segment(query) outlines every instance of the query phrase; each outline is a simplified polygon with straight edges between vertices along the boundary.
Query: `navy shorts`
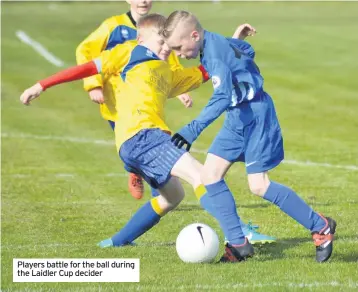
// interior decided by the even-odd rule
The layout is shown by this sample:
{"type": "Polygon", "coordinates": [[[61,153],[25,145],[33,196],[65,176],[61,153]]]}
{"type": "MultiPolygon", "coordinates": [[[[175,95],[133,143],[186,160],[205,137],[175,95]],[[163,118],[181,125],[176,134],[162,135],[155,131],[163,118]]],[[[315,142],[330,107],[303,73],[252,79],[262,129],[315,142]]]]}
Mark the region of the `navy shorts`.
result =
{"type": "Polygon", "coordinates": [[[154,188],[160,188],[167,183],[167,182],[171,177],[171,171],[175,164],[186,151],[182,149],[179,149],[172,144],[170,135],[159,129],[146,129],[140,131],[134,136],[122,144],[119,154],[127,170],[141,175],[146,181],[149,184],[154,188]]]}
{"type": "Polygon", "coordinates": [[[283,140],[280,127],[273,102],[270,96],[263,91],[258,97],[251,101],[240,105],[227,111],[226,118],[223,126],[210,147],[208,152],[232,162],[240,161],[245,163],[247,174],[259,173],[267,171],[277,166],[284,158],[283,140]]]}
{"type": "Polygon", "coordinates": [[[108,120],[109,124],[113,131],[114,131],[115,127],[115,122],[110,120],[108,120]]]}

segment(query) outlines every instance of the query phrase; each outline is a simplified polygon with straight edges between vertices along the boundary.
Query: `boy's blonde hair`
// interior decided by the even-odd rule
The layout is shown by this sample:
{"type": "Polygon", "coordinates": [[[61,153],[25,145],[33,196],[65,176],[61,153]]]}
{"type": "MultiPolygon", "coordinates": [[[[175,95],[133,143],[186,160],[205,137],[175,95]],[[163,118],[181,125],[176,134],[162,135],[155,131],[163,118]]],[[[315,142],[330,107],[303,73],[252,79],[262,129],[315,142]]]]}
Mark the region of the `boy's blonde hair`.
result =
{"type": "Polygon", "coordinates": [[[163,30],[164,25],[166,20],[166,17],[160,14],[154,13],[141,17],[138,21],[137,24],[138,31],[149,29],[157,31],[158,33],[163,30]]]}
{"type": "Polygon", "coordinates": [[[180,10],[172,12],[169,17],[167,19],[161,32],[160,32],[163,37],[167,39],[170,38],[173,32],[178,26],[180,24],[185,24],[185,27],[190,29],[194,29],[200,32],[203,30],[197,18],[191,13],[187,11],[180,10]]]}

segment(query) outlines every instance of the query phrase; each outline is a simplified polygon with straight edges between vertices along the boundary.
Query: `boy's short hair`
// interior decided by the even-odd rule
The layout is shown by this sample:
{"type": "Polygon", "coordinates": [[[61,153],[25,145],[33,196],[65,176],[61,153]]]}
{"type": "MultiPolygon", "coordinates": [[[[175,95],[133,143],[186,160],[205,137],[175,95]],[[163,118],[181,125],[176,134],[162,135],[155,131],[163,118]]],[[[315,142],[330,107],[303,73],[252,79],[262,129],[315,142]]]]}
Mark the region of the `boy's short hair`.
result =
{"type": "Polygon", "coordinates": [[[158,33],[163,30],[166,19],[166,17],[160,14],[156,13],[152,13],[142,17],[138,20],[137,25],[138,30],[142,29],[146,29],[148,28],[156,30],[158,33]]]}
{"type": "Polygon", "coordinates": [[[191,13],[187,11],[181,10],[177,10],[170,14],[168,18],[167,18],[163,29],[160,33],[163,37],[167,39],[170,38],[173,32],[180,22],[184,21],[185,22],[191,22],[194,26],[196,30],[200,31],[203,29],[202,28],[199,22],[195,16],[191,13]]]}

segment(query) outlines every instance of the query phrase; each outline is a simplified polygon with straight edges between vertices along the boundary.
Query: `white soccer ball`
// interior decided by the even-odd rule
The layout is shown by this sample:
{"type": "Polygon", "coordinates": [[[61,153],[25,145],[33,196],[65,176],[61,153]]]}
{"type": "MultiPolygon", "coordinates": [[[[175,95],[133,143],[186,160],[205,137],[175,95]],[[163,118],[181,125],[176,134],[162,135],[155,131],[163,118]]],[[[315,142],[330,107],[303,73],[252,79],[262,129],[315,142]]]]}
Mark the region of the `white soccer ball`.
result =
{"type": "Polygon", "coordinates": [[[182,229],[177,238],[176,243],[176,249],[179,256],[182,261],[188,263],[208,263],[213,261],[217,255],[219,251],[219,239],[216,233],[212,228],[205,224],[198,223],[194,223],[189,225],[182,229]]]}

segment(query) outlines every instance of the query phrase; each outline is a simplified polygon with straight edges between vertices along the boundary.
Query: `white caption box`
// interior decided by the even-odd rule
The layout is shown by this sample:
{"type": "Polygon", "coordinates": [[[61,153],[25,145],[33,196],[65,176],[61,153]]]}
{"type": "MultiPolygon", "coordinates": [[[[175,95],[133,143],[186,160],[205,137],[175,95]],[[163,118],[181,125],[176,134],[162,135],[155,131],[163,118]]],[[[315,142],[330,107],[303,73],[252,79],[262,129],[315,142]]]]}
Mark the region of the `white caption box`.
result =
{"type": "Polygon", "coordinates": [[[139,282],[140,278],[140,259],[13,259],[13,282],[139,282]]]}

